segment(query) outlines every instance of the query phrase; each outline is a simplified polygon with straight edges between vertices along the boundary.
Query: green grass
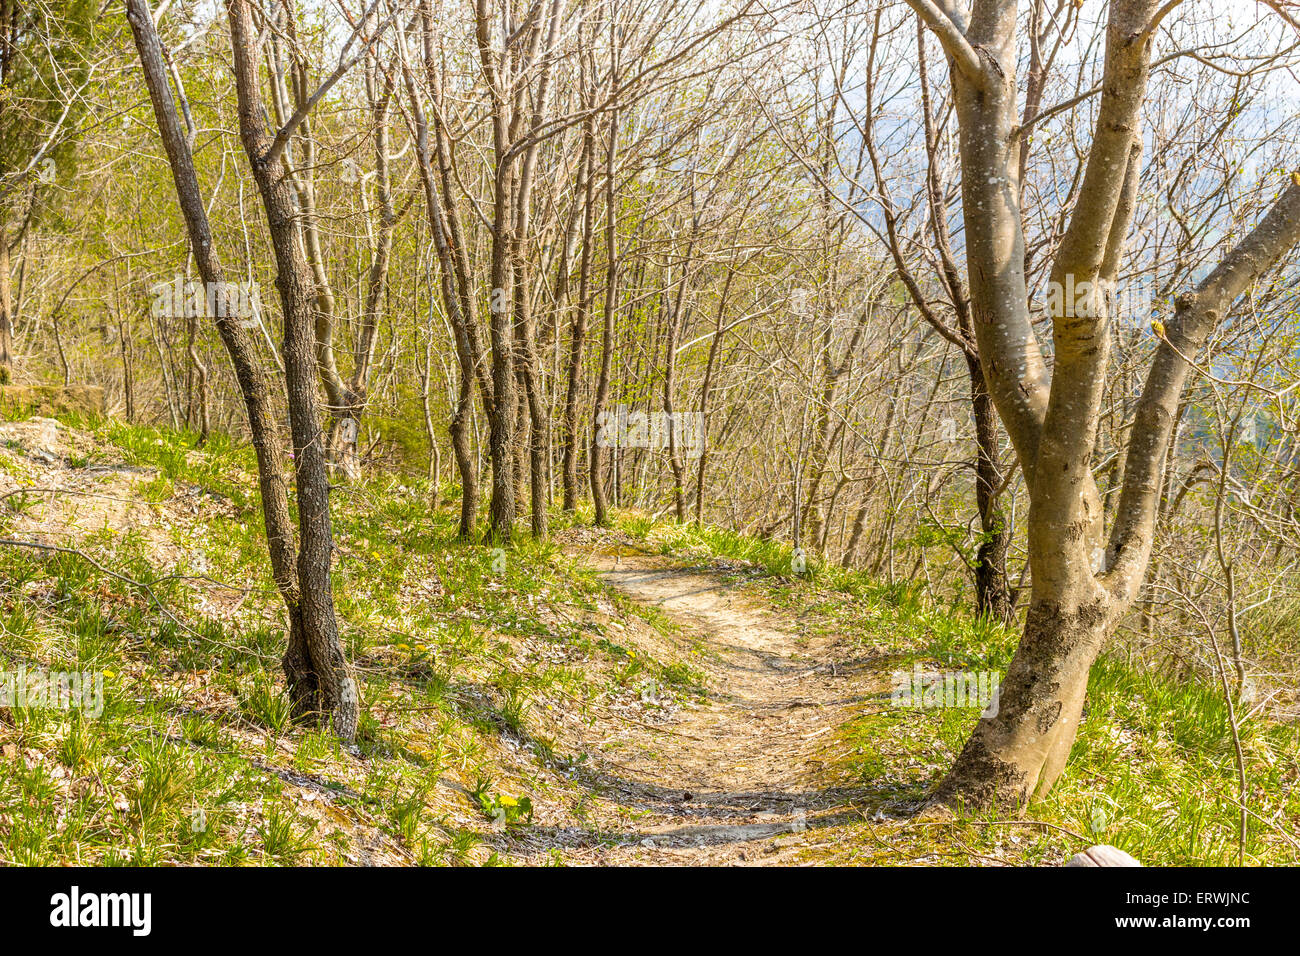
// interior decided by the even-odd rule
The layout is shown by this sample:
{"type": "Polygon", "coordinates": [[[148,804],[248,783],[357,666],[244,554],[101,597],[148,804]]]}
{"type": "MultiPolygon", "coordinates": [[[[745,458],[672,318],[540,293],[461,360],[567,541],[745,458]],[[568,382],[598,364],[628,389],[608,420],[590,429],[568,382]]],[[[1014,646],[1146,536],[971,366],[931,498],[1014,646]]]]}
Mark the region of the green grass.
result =
{"type": "MultiPolygon", "coordinates": [[[[379,475],[334,495],[335,594],[342,635],[362,679],[363,712],[359,755],[350,754],[320,729],[292,721],[278,662],[284,640],[279,600],[267,568],[251,451],[216,434],[198,451],[192,433],[83,421],[101,444],[94,458],[146,468],[137,487],[153,503],[198,488],[207,493],[194,520],[171,529],[181,564],[164,569],[146,538],[131,529],[103,529],[72,544],[153,592],[104,574],[77,556],[12,548],[0,549],[0,669],[96,670],[105,676],[105,707],[97,720],[76,712],[36,709],[0,712],[0,741],[16,771],[0,774],[0,861],[33,864],[298,864],[355,862],[376,851],[387,861],[444,864],[506,862],[512,837],[495,833],[468,791],[480,777],[497,780],[496,793],[523,805],[578,803],[573,784],[548,768],[581,764],[587,755],[564,753],[547,735],[548,715],[562,704],[579,713],[603,695],[624,693],[629,656],[588,619],[605,592],[592,573],[575,568],[555,545],[524,541],[503,550],[457,541],[455,509],[430,510],[431,490],[424,481],[379,475]],[[582,666],[553,662],[553,656],[583,660],[582,666]],[[218,614],[213,602],[238,606],[218,614]]],[[[701,676],[683,660],[639,663],[671,692],[694,693],[701,676]]]]}
{"type": "MultiPolygon", "coordinates": [[[[0,710],[0,862],[36,864],[341,864],[367,861],[457,865],[519,862],[531,826],[609,828],[598,792],[577,782],[591,755],[565,749],[560,718],[590,723],[599,701],[648,695],[689,701],[706,691],[693,644],[661,614],[618,599],[553,543],[519,542],[502,550],[457,540],[455,501],[416,478],[378,474],[334,494],[335,596],[342,634],[361,678],[364,709],[358,755],[318,728],[291,720],[279,667],[284,638],[279,599],[268,571],[251,450],[215,434],[201,451],[190,433],[83,421],[101,444],[90,459],[138,465],[142,495],[157,503],[201,488],[199,514],[170,530],[179,566],[164,568],[157,549],[135,529],[101,529],[74,544],[153,592],[104,574],[74,555],[0,548],[0,671],[24,667],[101,672],[105,682],[101,715],[32,708],[0,710]],[[682,652],[659,660],[606,621],[610,607],[621,621],[656,630],[682,652]]],[[[1233,863],[1236,858],[1235,769],[1225,707],[1213,684],[1162,675],[1111,654],[1094,668],[1085,718],[1063,781],[1030,817],[1130,851],[1147,863],[1233,863]]],[[[665,525],[622,514],[619,529],[647,548],[687,562],[712,563],[807,631],[843,636],[885,672],[922,662],[954,669],[1005,669],[1017,635],[903,587],[813,560],[804,574],[792,574],[789,548],[715,529],[665,525]]],[[[832,776],[864,793],[864,812],[890,814],[922,797],[951,762],[976,719],[971,711],[903,711],[871,699],[837,734],[832,776]]],[[[1008,826],[990,819],[933,827],[886,819],[834,828],[809,858],[842,862],[1057,862],[1079,847],[1076,839],[1051,828],[1008,826]]],[[[1253,813],[1294,833],[1299,815],[1295,729],[1258,720],[1243,727],[1253,813]]],[[[1296,862],[1296,853],[1272,826],[1251,818],[1246,862],[1296,862]]],[[[22,458],[12,448],[0,454],[0,469],[21,478],[22,458]]],[[[530,862],[565,863],[559,850],[530,862]]],[[[556,515],[556,529],[587,519],[556,515]]]]}
{"type": "MultiPolygon", "coordinates": [[[[1091,672],[1085,715],[1065,773],[1052,792],[1029,808],[1029,818],[1062,826],[1094,842],[1115,844],[1149,865],[1235,865],[1238,858],[1238,782],[1228,710],[1217,680],[1169,675],[1119,652],[1104,653],[1091,672]]],[[[749,562],[750,569],[728,567],[733,577],[797,619],[806,630],[851,637],[888,672],[910,670],[917,661],[933,669],[1005,672],[1020,635],[957,606],[927,601],[916,588],[885,585],[862,573],[812,560],[803,575],[792,573],[790,547],[709,527],[655,525],[638,516],[623,516],[618,527],[649,550],[696,560],[749,562]]],[[[868,790],[879,807],[895,813],[920,801],[950,767],[978,718],[975,709],[916,710],[882,706],[841,728],[843,776],[868,790]]],[[[1249,787],[1245,863],[1300,863],[1294,840],[1300,829],[1300,771],[1293,756],[1300,748],[1300,728],[1255,717],[1240,727],[1249,787]]],[[[848,858],[884,863],[926,860],[948,863],[1006,852],[1009,828],[987,818],[970,825],[922,829],[922,837],[900,824],[889,850],[867,845],[844,851],[848,858]]],[[[1016,857],[1027,862],[1054,861],[1081,848],[1075,840],[1047,828],[1017,828],[1016,857]]]]}

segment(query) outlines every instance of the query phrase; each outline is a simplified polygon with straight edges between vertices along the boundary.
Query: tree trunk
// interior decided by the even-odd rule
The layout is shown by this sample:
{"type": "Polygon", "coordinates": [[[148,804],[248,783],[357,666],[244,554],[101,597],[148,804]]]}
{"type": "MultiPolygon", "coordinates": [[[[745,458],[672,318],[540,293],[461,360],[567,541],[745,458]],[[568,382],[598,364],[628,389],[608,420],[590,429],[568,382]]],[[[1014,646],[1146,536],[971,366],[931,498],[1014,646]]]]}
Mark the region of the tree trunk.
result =
{"type": "Polygon", "coordinates": [[[564,448],[563,457],[563,510],[572,513],[576,508],[578,493],[578,461],[580,434],[577,424],[578,403],[583,351],[591,304],[591,270],[594,234],[595,186],[595,119],[594,114],[583,123],[583,184],[584,206],[582,225],[582,251],[579,268],[579,285],[578,304],[571,327],[563,419],[564,448]]]}
{"type": "Polygon", "coordinates": [[[425,196],[427,214],[440,268],[440,293],[451,322],[460,374],[458,397],[449,426],[449,434],[461,482],[462,498],[459,538],[469,540],[474,533],[479,497],[479,472],[470,437],[473,421],[472,396],[476,382],[491,420],[492,394],[486,375],[483,351],[469,285],[469,266],[454,203],[449,198],[454,177],[445,130],[439,117],[441,95],[431,2],[423,0],[420,5],[422,27],[421,36],[425,81],[435,104],[435,125],[431,128],[403,49],[402,72],[415,129],[417,164],[425,196]],[[435,148],[439,175],[435,183],[433,167],[435,148]]]}
{"type": "Polygon", "coordinates": [[[600,416],[605,415],[609,389],[613,344],[614,319],[617,302],[617,216],[614,175],[617,158],[618,109],[614,108],[610,110],[609,139],[606,158],[606,281],[600,370],[595,395],[593,436],[589,458],[589,475],[595,513],[595,522],[599,527],[608,525],[608,502],[603,474],[604,450],[601,440],[600,416]]]}
{"type": "Polygon", "coordinates": [[[347,742],[355,738],[359,717],[358,688],[339,639],[331,582],[332,543],[328,466],[318,408],[315,321],[315,288],[312,273],[299,242],[296,197],[284,163],[264,125],[254,45],[256,34],[247,0],[228,0],[241,135],[263,201],[278,271],[276,281],[284,316],[284,359],[291,433],[293,442],[300,539],[298,565],[302,614],[302,645],[285,656],[294,696],[299,711],[331,714],[335,734],[347,742]]]}
{"type": "Polygon", "coordinates": [[[7,232],[3,210],[0,210],[0,385],[8,384],[12,381],[13,369],[13,302],[10,274],[11,266],[7,232]]]}
{"type": "Polygon", "coordinates": [[[708,460],[710,449],[708,421],[709,406],[713,385],[713,378],[721,348],[721,342],[724,332],[723,325],[735,272],[735,260],[730,263],[719,301],[714,330],[707,358],[700,395],[699,410],[701,448],[697,467],[694,509],[694,519],[697,526],[702,525],[708,460]]]}
{"type": "Polygon", "coordinates": [[[344,391],[345,406],[336,412],[331,427],[329,458],[337,474],[354,481],[361,477],[361,464],[358,452],[362,419],[368,402],[370,378],[377,338],[380,307],[387,285],[393,233],[398,221],[391,194],[388,149],[389,144],[388,125],[394,78],[390,77],[376,96],[374,70],[367,77],[367,92],[371,99],[372,122],[374,127],[375,185],[379,218],[367,281],[367,290],[353,356],[353,371],[344,391]]]}
{"type": "Polygon", "coordinates": [[[1142,142],[1139,125],[1158,19],[1174,7],[1154,0],[1112,0],[1107,23],[1105,61],[1097,119],[1075,205],[1053,261],[1049,305],[1054,347],[1050,377],[1028,311],[1019,192],[1015,72],[1017,21],[1014,2],[991,3],[966,25],[925,0],[907,0],[939,36],[950,59],[959,124],[968,273],[981,366],[993,400],[1018,453],[1030,495],[1028,538],[1033,591],[1023,638],[1002,685],[998,713],[983,718],[935,797],[945,803],[977,807],[1023,807],[1032,796],[1046,794],[1062,770],[1077,731],[1090,668],[1102,646],[1136,596],[1150,561],[1166,458],[1179,401],[1194,357],[1238,298],[1300,240],[1300,174],[1256,226],[1193,291],[1180,297],[1142,388],[1122,469],[1123,487],[1106,548],[1101,551],[1103,511],[1092,468],[1107,368],[1118,269],[1138,190],[1142,142]],[[1087,295],[1060,295],[1068,287],[1087,295]]]}
{"type": "Polygon", "coordinates": [[[984,383],[984,377],[977,356],[966,355],[970,380],[976,444],[976,503],[981,525],[981,541],[977,550],[975,576],[977,612],[1003,624],[1010,624],[1014,610],[1015,598],[1009,583],[1006,562],[1011,540],[1011,532],[1009,522],[1000,504],[999,495],[1001,481],[996,411],[984,383]]]}
{"type": "MultiPolygon", "coordinates": [[[[289,634],[283,667],[297,700],[314,700],[318,682],[307,651],[301,600],[301,589],[282,447],[269,386],[248,332],[231,315],[216,316],[218,330],[230,357],[247,411],[252,441],[258,463],[259,489],[273,575],[286,606],[289,634]]],[[[205,283],[218,288],[224,283],[224,273],[215,249],[190,150],[177,115],[151,13],[145,0],[127,0],[128,13],[159,128],[172,170],[179,203],[185,218],[196,265],[205,283]]]]}
{"type": "Polygon", "coordinates": [[[1030,607],[1021,642],[999,690],[995,715],[982,717],[951,770],[934,795],[934,799],[960,808],[1022,810],[1032,797],[1048,792],[1064,768],[1079,725],[1091,667],[1116,621],[1105,594],[1098,587],[1090,593],[1063,595],[1058,602],[1037,597],[1030,607]]]}
{"type": "Polygon", "coordinates": [[[689,277],[689,265],[693,250],[693,243],[688,248],[683,276],[675,300],[670,304],[665,347],[665,366],[663,380],[663,397],[662,404],[668,436],[668,452],[673,481],[675,519],[679,524],[686,521],[686,510],[684,498],[684,468],[678,444],[678,432],[673,394],[676,374],[676,353],[678,337],[684,321],[683,314],[689,277]]]}

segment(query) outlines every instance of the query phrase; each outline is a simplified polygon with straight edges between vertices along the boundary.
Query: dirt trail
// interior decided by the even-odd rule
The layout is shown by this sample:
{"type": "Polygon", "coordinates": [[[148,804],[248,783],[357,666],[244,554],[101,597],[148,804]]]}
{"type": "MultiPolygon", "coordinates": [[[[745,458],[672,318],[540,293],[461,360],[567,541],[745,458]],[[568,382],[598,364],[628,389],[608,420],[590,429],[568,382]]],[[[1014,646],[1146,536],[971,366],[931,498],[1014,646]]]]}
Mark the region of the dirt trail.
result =
{"type": "Polygon", "coordinates": [[[855,789],[832,785],[822,767],[838,727],[854,713],[875,706],[872,698],[887,689],[883,675],[844,658],[853,651],[833,639],[800,636],[792,625],[709,572],[677,567],[661,556],[577,550],[613,589],[640,603],[655,606],[682,627],[682,639],[697,642],[692,664],[709,674],[708,692],[704,704],[682,708],[662,732],[639,724],[604,729],[612,736],[615,763],[600,768],[602,795],[635,814],[636,833],[622,835],[619,846],[599,852],[599,862],[637,864],[768,864],[784,862],[825,838],[824,828],[860,818],[867,808],[855,789]]]}

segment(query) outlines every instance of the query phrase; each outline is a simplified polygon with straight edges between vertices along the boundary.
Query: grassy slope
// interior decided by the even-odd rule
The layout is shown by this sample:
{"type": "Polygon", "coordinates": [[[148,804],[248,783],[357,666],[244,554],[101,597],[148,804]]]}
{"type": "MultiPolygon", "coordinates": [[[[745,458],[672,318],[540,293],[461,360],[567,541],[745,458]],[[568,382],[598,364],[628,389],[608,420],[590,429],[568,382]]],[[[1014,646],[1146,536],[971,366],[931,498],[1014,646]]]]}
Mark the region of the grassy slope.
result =
{"type": "MultiPolygon", "coordinates": [[[[348,863],[567,862],[562,834],[575,829],[614,833],[629,810],[604,802],[583,777],[582,731],[615,712],[643,720],[667,719],[642,707],[640,689],[650,679],[681,699],[698,693],[690,659],[649,658],[624,637],[626,625],[670,629],[657,614],[622,603],[554,546],[522,543],[505,554],[455,541],[451,494],[431,508],[432,489],[420,481],[380,476],[336,495],[336,594],[343,632],[362,676],[365,713],[359,754],[346,753],[324,734],[290,723],[277,672],[282,626],[265,563],[250,452],[216,436],[202,453],[181,433],[94,422],[95,452],[65,462],[72,469],[114,460],[144,467],[135,489],[158,508],[193,500],[192,517],[167,526],[176,548],[168,552],[133,526],[106,526],[72,543],[104,565],[150,587],[152,596],[72,555],[0,547],[0,670],[22,666],[103,671],[107,684],[102,717],[38,709],[0,710],[0,861],[27,863],[348,863]]],[[[1212,687],[1172,682],[1107,657],[1094,672],[1087,718],[1062,787],[1032,812],[1035,818],[1128,850],[1147,863],[1228,863],[1236,859],[1235,773],[1223,706],[1212,687]]],[[[918,659],[952,668],[1002,670],[1014,645],[1013,636],[839,569],[816,567],[801,581],[783,573],[790,557],[777,546],[718,532],[659,527],[628,517],[623,532],[683,558],[716,560],[806,628],[829,628],[854,637],[879,667],[910,669],[918,659]]],[[[923,712],[875,706],[841,729],[828,774],[862,787],[864,806],[900,808],[917,799],[950,762],[975,716],[969,711],[923,712]]],[[[933,826],[881,820],[836,829],[808,857],[838,862],[1056,861],[1078,847],[1078,840],[1054,828],[972,824],[933,826]]],[[[1295,794],[1295,730],[1254,723],[1244,729],[1255,813],[1294,832],[1300,800],[1295,794]]],[[[1247,846],[1248,862],[1294,862],[1295,853],[1270,825],[1252,821],[1247,846]]],[[[13,495],[0,502],[0,538],[43,507],[40,496],[13,495]]],[[[31,462],[22,449],[0,449],[0,470],[16,484],[30,483],[31,462]]]]}
{"type": "MultiPolygon", "coordinates": [[[[75,555],[0,547],[0,669],[102,670],[107,704],[99,719],[50,709],[0,709],[0,740],[7,772],[0,774],[0,860],[20,863],[485,862],[500,859],[514,841],[488,817],[519,816],[523,796],[547,813],[582,814],[562,768],[577,755],[554,753],[542,731],[557,701],[581,714],[592,700],[636,699],[638,679],[653,677],[668,686],[682,685],[692,673],[684,663],[640,659],[603,634],[601,621],[617,614],[591,575],[574,568],[554,547],[524,545],[499,560],[490,549],[456,543],[451,509],[430,510],[428,488],[382,477],[337,496],[335,589],[342,630],[361,674],[365,707],[359,754],[345,753],[329,736],[291,724],[279,679],[280,612],[265,560],[250,454],[217,438],[200,454],[192,450],[192,435],[107,424],[94,427],[101,453],[70,463],[76,468],[116,460],[147,467],[136,491],[159,504],[197,486],[210,491],[191,521],[170,527],[183,561],[172,568],[154,563],[158,548],[135,528],[106,528],[71,543],[153,592],[110,577],[75,555]]],[[[1,537],[20,515],[41,507],[37,495],[9,497],[1,537]]],[[[19,449],[9,449],[0,467],[21,484],[28,461],[19,449]]]]}
{"type": "MultiPolygon", "coordinates": [[[[1238,861],[1239,786],[1227,710],[1217,684],[1167,677],[1113,652],[1104,655],[1092,671],[1084,720],[1064,776],[1054,791],[1031,809],[1030,817],[1124,849],[1149,865],[1232,865],[1238,861]]],[[[737,558],[756,569],[737,578],[811,629],[831,628],[853,637],[888,670],[911,671],[917,661],[926,669],[1004,672],[1015,648],[1016,634],[976,619],[960,608],[933,607],[907,587],[887,587],[863,574],[828,565],[814,565],[802,580],[790,576],[790,551],[783,546],[713,529],[657,527],[633,521],[629,530],[666,553],[737,558]]],[[[921,710],[881,707],[843,727],[840,768],[872,793],[901,802],[919,799],[950,766],[977,718],[973,710],[921,710]]],[[[1296,863],[1300,797],[1295,791],[1300,728],[1252,719],[1240,731],[1247,767],[1249,812],[1244,859],[1246,863],[1296,863]]],[[[1075,843],[1043,827],[972,824],[940,827],[933,839],[922,839],[916,827],[869,826],[831,851],[835,859],[880,862],[925,859],[1049,859],[1054,849],[1075,843]]]]}

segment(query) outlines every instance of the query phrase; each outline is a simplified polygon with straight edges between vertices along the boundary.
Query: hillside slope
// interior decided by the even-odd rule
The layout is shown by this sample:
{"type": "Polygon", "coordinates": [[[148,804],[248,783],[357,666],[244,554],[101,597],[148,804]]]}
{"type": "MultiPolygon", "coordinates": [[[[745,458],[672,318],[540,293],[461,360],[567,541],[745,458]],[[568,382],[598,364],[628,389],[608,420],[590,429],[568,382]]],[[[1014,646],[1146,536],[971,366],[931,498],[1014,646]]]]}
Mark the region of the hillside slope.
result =
{"type": "MultiPolygon", "coordinates": [[[[102,711],[0,707],[0,861],[21,863],[614,864],[715,863],[1058,863],[1088,843],[1112,842],[1148,863],[1234,863],[1238,854],[1233,747],[1213,688],[1177,683],[1106,658],[1095,673],[1087,718],[1063,785],[1026,820],[918,821],[911,814],[955,754],[978,711],[900,707],[891,697],[899,675],[925,669],[996,671],[1004,667],[1015,636],[858,576],[823,566],[794,577],[781,547],[710,530],[658,525],[630,514],[611,532],[562,524],[551,542],[499,550],[456,542],[452,499],[420,481],[380,475],[335,494],[336,592],[344,635],[364,680],[362,741],[354,751],[290,720],[277,661],[283,634],[278,600],[265,564],[250,453],[219,436],[197,451],[191,436],[103,422],[72,424],[39,419],[0,423],[0,668],[7,672],[80,671],[103,677],[102,711]]],[[[1251,785],[1247,862],[1296,862],[1295,729],[1256,723],[1244,729],[1251,785]]]]}

